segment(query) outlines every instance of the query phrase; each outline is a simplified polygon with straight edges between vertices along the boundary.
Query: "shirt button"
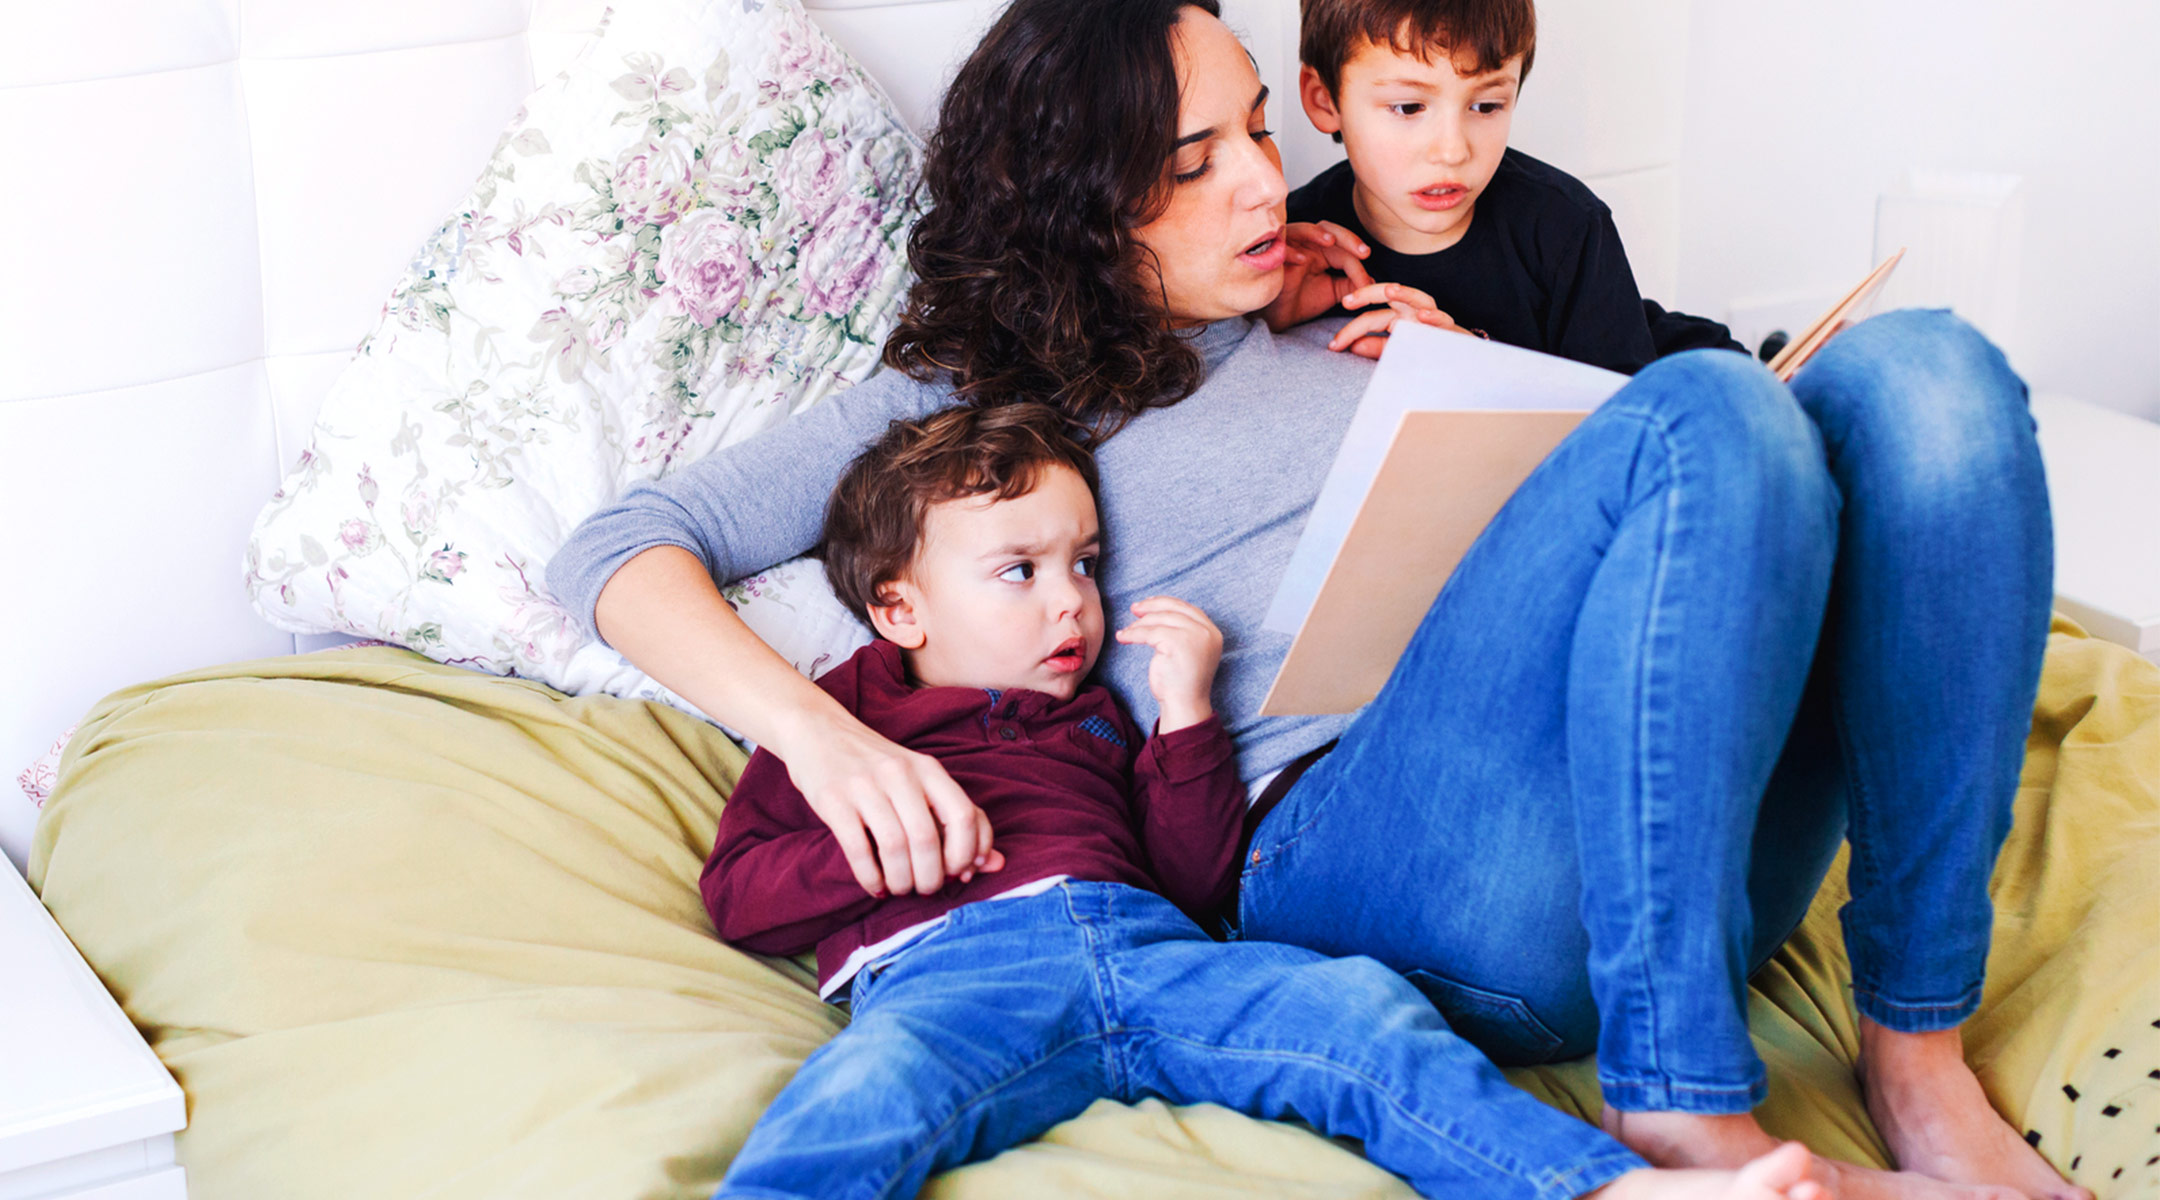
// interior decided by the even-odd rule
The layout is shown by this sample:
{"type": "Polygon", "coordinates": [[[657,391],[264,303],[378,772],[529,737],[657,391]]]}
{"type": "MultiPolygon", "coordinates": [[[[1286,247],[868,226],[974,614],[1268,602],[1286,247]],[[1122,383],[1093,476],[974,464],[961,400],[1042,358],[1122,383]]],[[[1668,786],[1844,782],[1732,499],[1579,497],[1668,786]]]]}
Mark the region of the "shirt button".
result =
{"type": "Polygon", "coordinates": [[[1003,726],[998,729],[998,734],[1000,738],[1007,741],[1011,741],[1016,739],[1018,735],[1018,731],[1012,726],[1003,726]]]}

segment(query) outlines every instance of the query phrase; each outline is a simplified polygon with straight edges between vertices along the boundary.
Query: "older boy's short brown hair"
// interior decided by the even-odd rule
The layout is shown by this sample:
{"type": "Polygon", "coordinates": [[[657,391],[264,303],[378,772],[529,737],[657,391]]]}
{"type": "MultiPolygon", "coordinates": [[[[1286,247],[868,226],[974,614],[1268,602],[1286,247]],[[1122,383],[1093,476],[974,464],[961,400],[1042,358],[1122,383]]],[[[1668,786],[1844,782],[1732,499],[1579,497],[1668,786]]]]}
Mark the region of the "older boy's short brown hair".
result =
{"type": "Polygon", "coordinates": [[[1301,0],[1300,60],[1315,70],[1331,95],[1339,95],[1342,68],[1366,41],[1429,60],[1437,52],[1454,59],[1473,58],[1478,72],[1497,71],[1508,59],[1521,55],[1526,79],[1535,56],[1536,24],[1534,0],[1301,0]]]}
{"type": "Polygon", "coordinates": [[[1047,405],[1033,402],[947,409],[918,420],[899,420],[850,464],[829,499],[821,545],[827,577],[838,597],[866,623],[885,586],[904,575],[920,546],[924,515],[932,504],[990,494],[1007,501],[1032,492],[1045,468],[1061,464],[1076,471],[1096,494],[1099,480],[1092,454],[1073,434],[1065,414],[1047,405]]]}

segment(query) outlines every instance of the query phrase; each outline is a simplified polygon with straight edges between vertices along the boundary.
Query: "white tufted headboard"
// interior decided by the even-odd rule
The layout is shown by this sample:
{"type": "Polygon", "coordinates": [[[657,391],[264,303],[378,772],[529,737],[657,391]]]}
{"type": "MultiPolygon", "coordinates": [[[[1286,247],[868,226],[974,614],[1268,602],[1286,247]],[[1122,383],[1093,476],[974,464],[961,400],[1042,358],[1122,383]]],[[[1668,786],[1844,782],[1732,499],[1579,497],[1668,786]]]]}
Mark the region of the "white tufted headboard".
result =
{"type": "MultiPolygon", "coordinates": [[[[79,0],[17,7],[0,48],[0,264],[0,682],[0,846],[20,862],[32,815],[7,784],[98,697],[120,686],[192,667],[295,650],[295,639],[260,622],[242,594],[239,565],[253,516],[305,442],[314,410],[413,249],[463,194],[523,95],[569,60],[597,20],[605,0],[79,0]]],[[[1615,208],[1646,291],[1671,294],[1684,0],[1546,0],[1539,61],[1518,120],[1518,144],[1585,177],[1615,208]]],[[[1000,5],[997,0],[806,0],[816,19],[866,65],[920,130],[944,81],[1000,5]]],[[[1225,0],[1225,16],[1245,37],[1272,89],[1293,185],[1338,153],[1294,108],[1297,0],[1225,0]]]]}

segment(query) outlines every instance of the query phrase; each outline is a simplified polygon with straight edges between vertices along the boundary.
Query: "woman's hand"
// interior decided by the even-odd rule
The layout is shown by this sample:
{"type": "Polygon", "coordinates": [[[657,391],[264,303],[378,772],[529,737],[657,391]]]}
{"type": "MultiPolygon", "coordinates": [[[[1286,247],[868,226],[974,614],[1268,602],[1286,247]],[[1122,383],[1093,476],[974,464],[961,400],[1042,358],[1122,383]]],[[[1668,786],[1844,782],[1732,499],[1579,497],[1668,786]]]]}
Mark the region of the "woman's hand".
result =
{"type": "Polygon", "coordinates": [[[1116,632],[1119,643],[1149,645],[1154,651],[1149,670],[1149,685],[1160,707],[1158,733],[1169,733],[1198,724],[1212,716],[1211,687],[1222,650],[1222,633],[1200,608],[1168,596],[1155,596],[1132,604],[1132,612],[1141,619],[1116,632]]]}
{"type": "Polygon", "coordinates": [[[1004,866],[1003,854],[993,848],[991,823],[935,758],[903,748],[854,720],[832,721],[778,753],[815,815],[835,834],[858,884],[874,896],[936,893],[950,877],[969,882],[979,872],[996,872],[1004,866]]]}
{"type": "Polygon", "coordinates": [[[933,894],[949,879],[1003,868],[1003,857],[991,847],[990,823],[934,759],[904,749],[872,731],[752,633],[719,592],[701,559],[679,546],[663,545],[641,552],[619,567],[600,593],[594,613],[600,634],[618,652],[706,713],[749,736],[782,760],[815,814],[834,832],[856,881],[871,895],[933,894]]]}
{"type": "Polygon", "coordinates": [[[1271,330],[1278,333],[1330,311],[1346,295],[1374,283],[1362,260],[1371,253],[1369,247],[1344,227],[1331,222],[1289,224],[1285,228],[1286,250],[1284,284],[1276,299],[1259,313],[1271,330]]]}
{"type": "Polygon", "coordinates": [[[1456,324],[1450,316],[1439,309],[1432,296],[1418,289],[1394,283],[1374,283],[1344,294],[1339,303],[1347,309],[1369,308],[1342,327],[1330,341],[1329,350],[1345,351],[1376,360],[1386,346],[1385,334],[1400,320],[1409,320],[1454,332],[1468,334],[1472,332],[1456,324]]]}

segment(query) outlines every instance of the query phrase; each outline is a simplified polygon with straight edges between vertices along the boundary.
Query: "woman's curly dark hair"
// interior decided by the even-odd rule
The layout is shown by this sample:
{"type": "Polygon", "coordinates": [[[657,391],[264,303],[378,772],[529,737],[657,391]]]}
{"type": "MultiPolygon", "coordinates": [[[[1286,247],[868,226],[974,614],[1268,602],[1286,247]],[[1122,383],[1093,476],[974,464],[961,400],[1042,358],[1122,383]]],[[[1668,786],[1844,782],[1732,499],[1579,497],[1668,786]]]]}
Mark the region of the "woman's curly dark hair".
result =
{"type": "Polygon", "coordinates": [[[1180,95],[1170,34],[1186,6],[1219,16],[1217,0],[1015,0],[958,72],[943,101],[923,171],[930,207],[909,236],[909,257],[917,278],[883,354],[886,364],[925,381],[948,372],[957,400],[979,405],[1031,400],[1053,404],[1100,439],[1146,408],[1174,404],[1200,385],[1204,369],[1198,354],[1171,328],[1159,277],[1133,235],[1167,204],[1167,171],[1175,150],[1180,95]]]}

